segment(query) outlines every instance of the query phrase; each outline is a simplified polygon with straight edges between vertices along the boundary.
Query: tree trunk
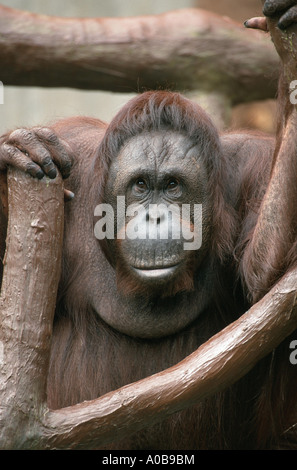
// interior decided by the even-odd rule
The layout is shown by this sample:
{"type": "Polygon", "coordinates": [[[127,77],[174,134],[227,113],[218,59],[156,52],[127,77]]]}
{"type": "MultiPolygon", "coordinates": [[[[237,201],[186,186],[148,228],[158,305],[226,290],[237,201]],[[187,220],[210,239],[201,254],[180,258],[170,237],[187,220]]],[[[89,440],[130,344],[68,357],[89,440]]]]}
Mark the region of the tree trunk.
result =
{"type": "Polygon", "coordinates": [[[4,264],[4,273],[0,301],[0,430],[0,448],[13,448],[30,447],[30,436],[36,432],[36,428],[46,409],[46,384],[51,336],[60,270],[63,224],[63,189],[60,178],[54,180],[44,179],[40,181],[13,169],[8,176],[9,198],[9,221],[7,235],[7,249],[4,264]]]}
{"type": "Polygon", "coordinates": [[[138,92],[144,89],[167,88],[184,91],[197,90],[208,92],[214,92],[228,96],[232,104],[275,97],[279,61],[269,37],[261,32],[245,29],[242,25],[209,12],[197,9],[188,9],[173,11],[158,15],[129,18],[96,18],[76,19],[53,17],[15,10],[0,5],[0,47],[1,79],[5,85],[39,86],[48,87],[67,87],[125,92],[138,92]]]}

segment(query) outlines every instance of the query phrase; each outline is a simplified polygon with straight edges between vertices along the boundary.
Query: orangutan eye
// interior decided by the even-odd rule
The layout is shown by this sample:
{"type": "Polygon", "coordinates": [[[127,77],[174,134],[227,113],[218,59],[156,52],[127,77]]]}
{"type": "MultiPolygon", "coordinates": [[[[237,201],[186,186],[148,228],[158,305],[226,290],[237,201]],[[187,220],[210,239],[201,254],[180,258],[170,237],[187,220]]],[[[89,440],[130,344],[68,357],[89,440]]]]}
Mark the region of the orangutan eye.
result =
{"type": "Polygon", "coordinates": [[[179,184],[178,180],[174,178],[172,178],[172,180],[171,178],[167,184],[167,188],[165,188],[169,191],[174,191],[178,188],[179,184]]]}
{"type": "Polygon", "coordinates": [[[164,189],[164,193],[167,194],[167,197],[172,198],[176,198],[181,196],[182,192],[182,185],[180,181],[176,178],[175,177],[171,177],[166,181],[164,189]]]}
{"type": "Polygon", "coordinates": [[[148,190],[148,186],[144,178],[139,178],[135,181],[134,186],[134,188],[133,188],[136,193],[144,193],[148,190]]]}

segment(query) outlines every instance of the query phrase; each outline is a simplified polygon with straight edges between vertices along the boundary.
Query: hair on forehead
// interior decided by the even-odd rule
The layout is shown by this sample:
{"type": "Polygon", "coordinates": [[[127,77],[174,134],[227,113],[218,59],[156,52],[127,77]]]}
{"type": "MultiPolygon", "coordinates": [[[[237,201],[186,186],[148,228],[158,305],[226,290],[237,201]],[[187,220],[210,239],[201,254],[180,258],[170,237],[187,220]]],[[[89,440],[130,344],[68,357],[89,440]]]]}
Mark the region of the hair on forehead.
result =
{"type": "Polygon", "coordinates": [[[219,146],[219,139],[217,131],[211,120],[202,108],[188,99],[178,93],[165,91],[151,91],[138,95],[127,103],[118,113],[111,122],[107,129],[104,137],[99,148],[99,153],[105,157],[109,162],[117,155],[124,143],[133,137],[145,132],[171,130],[175,132],[185,134],[194,145],[196,144],[207,151],[211,147],[217,150],[219,146]]]}
{"type": "Polygon", "coordinates": [[[116,158],[122,146],[130,139],[146,132],[163,131],[169,130],[186,135],[190,144],[199,146],[199,158],[206,169],[207,177],[206,184],[209,201],[212,201],[213,209],[213,228],[214,252],[221,258],[231,251],[233,231],[229,228],[233,225],[233,216],[229,200],[226,162],[223,154],[219,135],[217,130],[205,111],[198,105],[176,92],[160,91],[150,91],[136,96],[122,108],[110,123],[99,146],[97,155],[90,172],[90,189],[99,200],[103,200],[106,183],[111,162],[116,158]],[[100,175],[99,179],[93,179],[94,174],[100,175]]]}

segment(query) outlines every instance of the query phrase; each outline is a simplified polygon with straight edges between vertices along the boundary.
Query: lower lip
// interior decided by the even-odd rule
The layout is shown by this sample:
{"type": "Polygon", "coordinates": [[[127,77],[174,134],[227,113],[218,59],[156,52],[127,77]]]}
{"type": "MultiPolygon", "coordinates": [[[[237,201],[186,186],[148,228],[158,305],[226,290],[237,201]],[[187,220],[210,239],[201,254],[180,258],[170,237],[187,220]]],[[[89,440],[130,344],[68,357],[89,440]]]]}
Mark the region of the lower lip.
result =
{"type": "Polygon", "coordinates": [[[156,278],[160,277],[163,278],[172,274],[176,270],[177,266],[177,265],[166,268],[154,269],[142,269],[134,268],[133,266],[133,270],[139,275],[146,278],[156,278]]]}

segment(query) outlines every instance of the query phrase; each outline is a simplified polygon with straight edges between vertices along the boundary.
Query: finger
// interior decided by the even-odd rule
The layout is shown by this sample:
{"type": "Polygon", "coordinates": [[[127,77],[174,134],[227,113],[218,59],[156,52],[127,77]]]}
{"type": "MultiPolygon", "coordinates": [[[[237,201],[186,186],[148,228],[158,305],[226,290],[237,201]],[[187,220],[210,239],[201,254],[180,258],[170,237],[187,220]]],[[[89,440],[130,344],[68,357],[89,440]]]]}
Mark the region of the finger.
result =
{"type": "Polygon", "coordinates": [[[27,173],[36,178],[41,179],[44,175],[44,173],[40,167],[40,166],[35,163],[31,158],[24,154],[21,150],[14,146],[6,143],[1,146],[0,151],[0,158],[5,166],[11,165],[27,173]]]}
{"type": "Polygon", "coordinates": [[[69,177],[72,164],[73,160],[72,151],[70,147],[66,142],[59,139],[57,135],[49,128],[32,128],[38,138],[47,148],[51,155],[53,160],[59,169],[63,178],[65,179],[69,177]]]}
{"type": "Polygon", "coordinates": [[[296,0],[278,0],[277,2],[274,0],[266,0],[263,7],[263,14],[266,16],[270,17],[275,15],[281,11],[289,8],[292,6],[296,5],[296,0]]]}
{"type": "Polygon", "coordinates": [[[294,6],[283,15],[281,17],[278,23],[278,27],[282,30],[284,30],[290,26],[293,23],[297,21],[297,6],[294,6]]]}
{"type": "Polygon", "coordinates": [[[74,193],[72,191],[65,189],[64,190],[64,201],[67,202],[71,201],[74,197],[74,193]]]}
{"type": "MultiPolygon", "coordinates": [[[[11,147],[14,147],[19,150],[26,154],[31,159],[33,163],[37,164],[41,169],[49,178],[54,179],[57,174],[57,170],[51,157],[50,153],[47,148],[43,145],[31,130],[23,129],[17,129],[11,133],[6,143],[11,147]]],[[[18,153],[15,153],[15,157],[17,158],[18,153]]]]}
{"type": "Polygon", "coordinates": [[[267,32],[268,30],[267,21],[265,17],[255,17],[250,19],[249,19],[244,22],[244,25],[246,28],[255,29],[261,30],[267,32]]]}

